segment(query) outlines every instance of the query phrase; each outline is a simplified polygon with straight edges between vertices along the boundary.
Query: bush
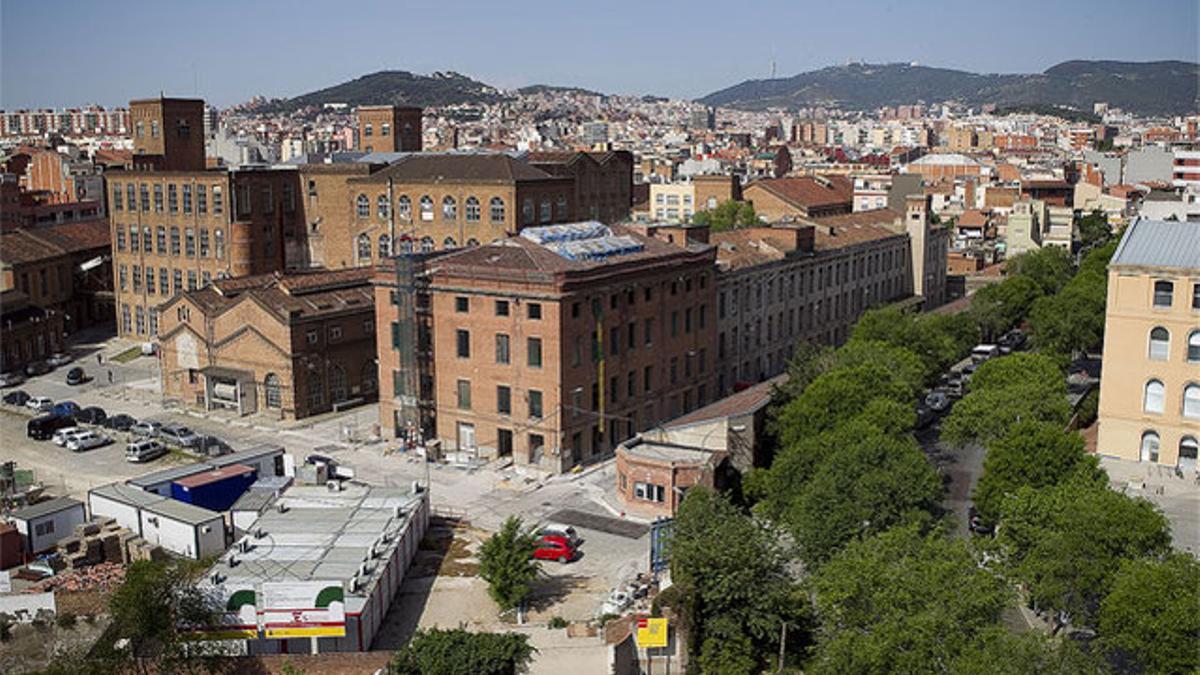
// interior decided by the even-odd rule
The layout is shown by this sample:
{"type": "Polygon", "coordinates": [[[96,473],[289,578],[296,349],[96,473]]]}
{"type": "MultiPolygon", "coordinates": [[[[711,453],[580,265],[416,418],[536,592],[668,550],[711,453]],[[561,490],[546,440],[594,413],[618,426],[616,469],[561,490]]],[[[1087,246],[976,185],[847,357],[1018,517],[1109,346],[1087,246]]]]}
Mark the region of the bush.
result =
{"type": "Polygon", "coordinates": [[[56,617],[55,622],[59,628],[70,628],[75,626],[77,622],[77,618],[76,615],[70,612],[59,612],[56,617]]]}
{"type": "Polygon", "coordinates": [[[548,627],[551,629],[559,629],[566,628],[568,624],[566,620],[559,616],[556,616],[551,618],[548,622],[548,627]]]}

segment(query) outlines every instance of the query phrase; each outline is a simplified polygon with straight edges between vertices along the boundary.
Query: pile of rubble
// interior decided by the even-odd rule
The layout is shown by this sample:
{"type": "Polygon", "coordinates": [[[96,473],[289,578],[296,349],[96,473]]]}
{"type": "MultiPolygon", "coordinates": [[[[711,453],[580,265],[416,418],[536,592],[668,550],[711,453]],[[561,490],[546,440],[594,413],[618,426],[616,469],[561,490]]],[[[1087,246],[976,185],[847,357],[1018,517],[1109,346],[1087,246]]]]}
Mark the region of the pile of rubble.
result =
{"type": "Polygon", "coordinates": [[[44,592],[65,591],[69,592],[88,591],[107,591],[115,589],[123,583],[125,575],[125,567],[119,563],[111,562],[104,562],[82,569],[77,569],[50,577],[30,588],[28,592],[44,592]]]}
{"type": "Polygon", "coordinates": [[[126,564],[141,560],[165,560],[166,554],[162,547],[148,542],[137,534],[119,525],[110,517],[95,517],[90,521],[76,525],[74,536],[59,540],[58,549],[68,569],[77,570],[104,563],[126,564]]]}

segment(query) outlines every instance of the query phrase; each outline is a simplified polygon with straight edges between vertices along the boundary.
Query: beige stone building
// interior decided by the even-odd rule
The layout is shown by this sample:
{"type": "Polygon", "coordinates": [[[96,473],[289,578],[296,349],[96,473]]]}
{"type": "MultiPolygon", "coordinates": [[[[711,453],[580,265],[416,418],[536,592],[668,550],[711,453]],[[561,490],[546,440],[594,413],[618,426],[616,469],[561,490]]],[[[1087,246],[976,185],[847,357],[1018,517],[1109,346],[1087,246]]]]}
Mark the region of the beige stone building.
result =
{"type": "Polygon", "coordinates": [[[1100,393],[1098,451],[1102,455],[1174,467],[1193,474],[1197,468],[1197,452],[1200,441],[1200,230],[1195,223],[1142,220],[1129,225],[1109,266],[1103,369],[1100,393]]]}

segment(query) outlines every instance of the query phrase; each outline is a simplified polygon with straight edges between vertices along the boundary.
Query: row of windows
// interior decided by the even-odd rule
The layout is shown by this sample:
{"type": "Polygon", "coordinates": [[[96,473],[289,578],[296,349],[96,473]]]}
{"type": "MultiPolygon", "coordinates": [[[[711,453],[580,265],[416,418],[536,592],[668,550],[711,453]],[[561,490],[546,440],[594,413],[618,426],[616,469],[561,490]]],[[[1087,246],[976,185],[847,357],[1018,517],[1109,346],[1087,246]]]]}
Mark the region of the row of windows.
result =
{"type": "MultiPolygon", "coordinates": [[[[696,277],[688,276],[663,283],[670,297],[678,296],[680,292],[691,293],[694,288],[694,280],[699,289],[706,289],[708,284],[708,274],[702,273],[696,277]]],[[[603,298],[594,297],[590,299],[591,319],[600,318],[603,314],[603,298]]],[[[635,288],[629,288],[624,291],[624,298],[623,302],[626,307],[636,306],[638,293],[635,288]]],[[[622,306],[622,294],[614,293],[608,296],[608,306],[610,311],[618,311],[622,306]]],[[[571,319],[579,319],[582,315],[582,302],[576,301],[571,304],[571,319]]],[[[648,285],[642,287],[642,302],[652,302],[654,295],[653,287],[648,285]]]]}
{"type": "MultiPolygon", "coordinates": [[[[570,218],[568,198],[564,195],[559,195],[554,203],[548,198],[544,198],[537,205],[532,198],[526,198],[521,206],[524,224],[548,223],[554,220],[556,210],[558,220],[566,220],[570,218]]],[[[482,218],[482,205],[478,198],[470,196],[463,203],[464,218],[466,222],[480,222],[482,218]]],[[[488,204],[490,222],[494,224],[504,223],[506,215],[506,204],[502,197],[492,197],[488,204]]],[[[454,197],[444,196],[441,203],[441,220],[445,222],[458,222],[458,202],[454,197]]],[[[435,220],[435,204],[432,197],[424,195],[417,201],[419,220],[429,222],[435,220]]],[[[402,220],[410,222],[413,218],[413,203],[407,195],[401,195],[396,202],[396,216],[402,220]]],[[[371,217],[371,199],[365,194],[358,194],[355,203],[355,215],[362,220],[371,217]]],[[[391,219],[391,205],[387,195],[378,195],[375,201],[375,216],[381,220],[391,219]]]]}
{"type": "MultiPolygon", "coordinates": [[[[530,389],[525,392],[526,408],[528,417],[532,419],[542,419],[544,415],[543,395],[542,391],[530,389]]],[[[456,383],[456,405],[459,410],[472,410],[472,389],[471,381],[466,379],[458,379],[456,383]]],[[[512,389],[505,385],[497,385],[497,413],[512,415],[512,389]]]]}
{"type": "MultiPolygon", "coordinates": [[[[147,294],[158,294],[170,296],[184,289],[184,272],[178,269],[170,270],[164,267],[156,269],[148,266],[144,269],[136,264],[129,268],[123,264],[118,266],[118,288],[123,292],[131,287],[134,293],[140,293],[144,285],[147,294]]],[[[186,272],[187,283],[186,290],[195,290],[206,286],[212,282],[212,273],[205,271],[199,274],[194,269],[186,272]]]]}
{"type": "MultiPolygon", "coordinates": [[[[542,319],[542,304],[535,302],[525,303],[527,319],[538,320],[542,319]]],[[[506,300],[495,300],[493,303],[493,312],[495,316],[510,316],[510,301],[506,300]]],[[[470,313],[471,305],[471,299],[467,296],[455,296],[455,309],[456,313],[470,313]]]]}
{"type": "Polygon", "coordinates": [[[860,257],[854,260],[848,260],[805,271],[792,271],[786,277],[781,273],[773,274],[728,291],[720,293],[718,313],[723,320],[728,313],[737,316],[739,304],[747,309],[761,309],[765,306],[806,293],[816,293],[838,284],[844,284],[852,278],[862,279],[876,275],[886,269],[898,274],[904,270],[900,268],[900,251],[887,250],[860,257]],[[754,294],[753,305],[750,296],[752,286],[754,294]]]}
{"type": "MultiPolygon", "coordinates": [[[[376,239],[378,258],[386,258],[396,253],[406,254],[417,252],[427,253],[435,251],[435,242],[432,237],[425,236],[418,240],[407,237],[400,238],[396,247],[397,251],[393,252],[391,235],[383,234],[376,239]]],[[[356,236],[356,259],[361,262],[372,260],[372,240],[370,236],[364,233],[356,236]]],[[[457,241],[452,237],[446,237],[442,242],[443,250],[452,250],[458,248],[457,241]]],[[[469,238],[466,243],[466,247],[476,247],[481,244],[476,238],[469,238]]]]}
{"type": "Polygon", "coordinates": [[[115,225],[116,248],[118,252],[141,252],[177,256],[182,253],[188,257],[209,257],[211,252],[217,260],[225,257],[225,236],[222,228],[213,229],[210,249],[210,232],[208,228],[183,228],[181,241],[181,228],[172,226],[169,230],[164,226],[158,226],[152,231],[150,226],[146,225],[139,228],[135,225],[128,226],[128,239],[124,225],[115,225]]]}
{"type": "MultiPolygon", "coordinates": [[[[1178,456],[1178,466],[1187,467],[1194,470],[1197,466],[1197,460],[1200,453],[1200,444],[1194,436],[1185,436],[1179,441],[1178,456]]],[[[1140,449],[1140,460],[1146,462],[1158,462],[1160,453],[1161,441],[1159,434],[1153,430],[1142,433],[1140,449]]]]}
{"type": "MultiPolygon", "coordinates": [[[[1159,326],[1150,330],[1148,355],[1148,359],[1161,361],[1169,359],[1170,347],[1170,334],[1167,328],[1159,326]]],[[[1187,343],[1186,360],[1191,363],[1200,363],[1200,329],[1195,329],[1189,333],[1187,343]]]]}
{"type": "MultiPolygon", "coordinates": [[[[1169,308],[1173,306],[1174,292],[1174,282],[1163,280],[1154,281],[1153,294],[1153,306],[1157,308],[1169,308]]],[[[1200,283],[1193,283],[1191,305],[1192,309],[1200,309],[1200,283]]]]}
{"type": "MultiPolygon", "coordinates": [[[[1162,381],[1155,379],[1148,381],[1144,387],[1143,406],[1143,411],[1150,414],[1163,414],[1165,410],[1167,397],[1166,388],[1162,381]]],[[[1190,383],[1184,386],[1180,412],[1184,418],[1193,419],[1200,419],[1200,384],[1190,383]]]]}
{"type": "MultiPolygon", "coordinates": [[[[222,214],[224,203],[222,186],[214,185],[185,183],[181,185],[171,184],[166,185],[166,206],[164,210],[164,186],[160,184],[153,184],[153,212],[162,213],[166,210],[173,214],[180,212],[181,207],[184,214],[193,214],[193,205],[197,215],[207,215],[209,208],[209,195],[211,189],[211,204],[213,214],[222,214]]],[[[121,183],[113,183],[111,203],[113,211],[133,211],[151,212],[151,186],[145,183],[136,184],[132,183],[125,184],[123,191],[121,183]]],[[[294,191],[290,185],[285,185],[285,201],[294,208],[294,191]]],[[[267,198],[264,202],[273,210],[273,202],[270,198],[270,185],[262,187],[267,198]]]]}
{"type": "Polygon", "coordinates": [[[129,334],[134,332],[138,335],[158,336],[158,313],[156,309],[151,309],[147,312],[146,308],[139,306],[134,307],[132,311],[130,306],[126,304],[121,304],[121,311],[122,333],[129,334]]]}

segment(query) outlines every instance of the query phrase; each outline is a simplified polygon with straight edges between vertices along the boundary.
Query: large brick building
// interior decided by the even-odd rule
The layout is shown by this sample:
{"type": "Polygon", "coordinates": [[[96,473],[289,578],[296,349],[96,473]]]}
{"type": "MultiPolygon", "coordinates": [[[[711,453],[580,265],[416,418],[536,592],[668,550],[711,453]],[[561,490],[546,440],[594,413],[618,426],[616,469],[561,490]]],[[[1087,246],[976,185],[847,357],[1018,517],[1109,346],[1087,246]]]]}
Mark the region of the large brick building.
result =
{"type": "Polygon", "coordinates": [[[187,405],[208,409],[226,408],[244,415],[262,411],[287,419],[296,419],[375,399],[377,389],[373,293],[370,268],[334,271],[255,275],[214,281],[202,289],[183,291],[161,306],[160,336],[163,395],[187,405]]]}
{"type": "Polygon", "coordinates": [[[130,337],[153,336],[158,332],[157,306],[180,290],[196,290],[214,279],[285,270],[287,244],[303,233],[304,221],[299,203],[297,170],[285,168],[206,169],[203,145],[203,101],[189,99],[150,99],[130,102],[134,131],[133,169],[108,171],[107,177],[119,335],[130,337]]]}
{"type": "Polygon", "coordinates": [[[359,130],[359,148],[365,152],[414,152],[422,150],[422,109],[417,107],[386,105],[360,106],[357,110],[359,130]]]}
{"type": "Polygon", "coordinates": [[[610,224],[619,222],[628,218],[632,202],[633,178],[633,154],[627,151],[609,151],[605,152],[546,152],[530,153],[525,157],[531,165],[555,176],[572,178],[575,184],[574,199],[576,206],[576,217],[610,224]]]}
{"type": "Polygon", "coordinates": [[[756,213],[762,218],[771,222],[804,218],[818,218],[847,213],[853,211],[853,182],[842,176],[805,176],[803,177],[762,179],[750,183],[743,188],[743,198],[753,203],[756,213]]]}
{"type": "Polygon", "coordinates": [[[634,433],[708,403],[715,395],[715,249],[704,245],[676,246],[592,222],[559,227],[526,228],[521,235],[438,257],[426,272],[428,341],[406,339],[399,323],[400,309],[390,303],[377,303],[378,326],[389,325],[393,342],[380,346],[380,372],[384,387],[379,417],[387,435],[399,435],[406,390],[401,380],[406,358],[430,359],[428,389],[436,409],[436,429],[426,434],[441,441],[443,448],[489,457],[511,456],[517,464],[558,472],[606,453],[634,433]]]}

